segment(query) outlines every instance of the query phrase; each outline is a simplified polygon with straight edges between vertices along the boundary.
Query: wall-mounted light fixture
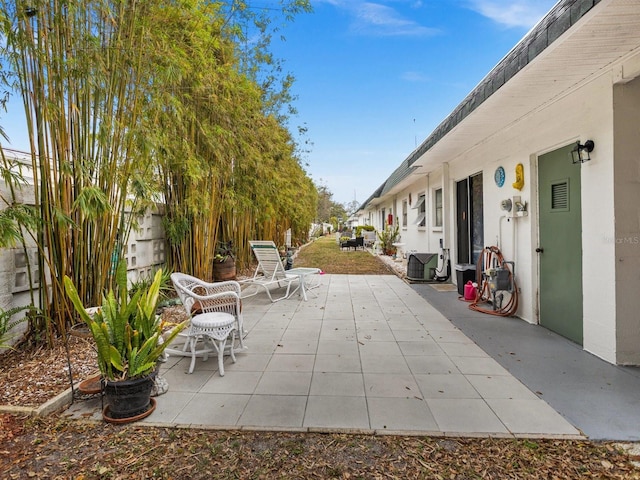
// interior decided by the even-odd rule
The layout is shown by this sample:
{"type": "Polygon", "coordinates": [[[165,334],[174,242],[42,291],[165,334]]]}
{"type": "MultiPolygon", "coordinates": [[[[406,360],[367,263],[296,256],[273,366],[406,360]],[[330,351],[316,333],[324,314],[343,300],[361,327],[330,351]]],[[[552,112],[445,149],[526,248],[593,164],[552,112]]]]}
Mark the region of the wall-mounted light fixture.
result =
{"type": "Polygon", "coordinates": [[[574,164],[579,163],[583,163],[590,160],[590,152],[592,152],[595,144],[592,140],[587,140],[584,145],[579,143],[581,142],[576,142],[576,145],[572,151],[571,150],[572,161],[574,164]]]}

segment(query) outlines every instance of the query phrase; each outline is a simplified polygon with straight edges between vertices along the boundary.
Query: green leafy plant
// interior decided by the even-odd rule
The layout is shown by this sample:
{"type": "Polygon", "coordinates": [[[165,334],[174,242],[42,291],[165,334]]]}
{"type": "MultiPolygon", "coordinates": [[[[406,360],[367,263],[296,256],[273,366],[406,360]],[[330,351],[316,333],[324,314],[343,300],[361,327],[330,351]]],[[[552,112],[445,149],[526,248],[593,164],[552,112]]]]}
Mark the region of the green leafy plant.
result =
{"type": "Polygon", "coordinates": [[[388,225],[385,229],[377,234],[379,239],[382,250],[385,255],[392,255],[396,253],[397,249],[393,244],[397,242],[399,238],[399,226],[392,226],[388,225]]]}
{"type": "Polygon", "coordinates": [[[102,306],[92,316],[82,304],[76,288],[69,277],[64,277],[65,290],[75,309],[82,319],[88,326],[96,343],[99,369],[104,379],[112,381],[131,379],[146,376],[154,370],[158,360],[166,348],[185,326],[185,322],[172,329],[164,341],[160,341],[166,326],[156,314],[163,271],[158,269],[149,288],[140,288],[130,298],[127,288],[126,265],[123,261],[119,263],[116,274],[116,282],[118,289],[118,297],[111,289],[103,298],[102,306]]]}
{"type": "MultiPolygon", "coordinates": [[[[161,300],[165,300],[173,296],[173,287],[170,279],[171,271],[166,269],[162,269],[162,272],[159,290],[159,295],[161,300]]],[[[144,276],[133,282],[132,281],[129,287],[128,292],[130,296],[134,295],[139,290],[149,289],[153,281],[153,277],[149,276],[144,276]]]]}
{"type": "Polygon", "coordinates": [[[21,323],[27,320],[26,316],[13,320],[12,319],[16,314],[27,311],[39,310],[29,304],[28,306],[15,307],[7,310],[0,309],[0,348],[12,348],[10,341],[17,335],[11,331],[12,329],[21,323]]]}
{"type": "Polygon", "coordinates": [[[215,255],[214,259],[219,262],[223,262],[230,258],[235,259],[235,250],[233,246],[233,241],[220,241],[217,246],[215,255]]]}

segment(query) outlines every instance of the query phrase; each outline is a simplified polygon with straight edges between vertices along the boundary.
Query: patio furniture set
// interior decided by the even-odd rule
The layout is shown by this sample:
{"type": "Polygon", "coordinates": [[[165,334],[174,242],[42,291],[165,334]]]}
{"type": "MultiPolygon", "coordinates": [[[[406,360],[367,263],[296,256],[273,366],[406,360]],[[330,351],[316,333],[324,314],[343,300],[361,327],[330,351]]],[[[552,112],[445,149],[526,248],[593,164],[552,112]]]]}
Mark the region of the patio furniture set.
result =
{"type": "Polygon", "coordinates": [[[235,364],[236,360],[235,353],[247,348],[244,344],[244,335],[241,299],[255,295],[264,289],[271,301],[276,302],[286,299],[297,293],[306,301],[308,290],[320,286],[318,282],[312,283],[312,276],[322,273],[319,268],[299,268],[285,269],[276,246],[273,241],[251,241],[250,245],[258,263],[255,273],[250,279],[239,281],[228,281],[211,283],[183,273],[173,273],[170,278],[189,318],[189,326],[178,336],[179,340],[165,350],[168,355],[191,356],[191,361],[188,373],[194,373],[196,358],[202,357],[205,362],[210,355],[217,355],[220,376],[224,376],[224,366],[223,357],[226,352],[235,364]],[[286,289],[283,295],[274,298],[271,289],[274,285],[286,289]]]}
{"type": "Polygon", "coordinates": [[[356,251],[359,247],[363,249],[373,247],[376,241],[376,232],[363,230],[362,235],[343,241],[339,242],[340,244],[341,250],[345,248],[349,250],[352,248],[356,251]]]}
{"type": "Polygon", "coordinates": [[[350,250],[352,247],[355,251],[356,250],[361,247],[364,251],[364,237],[357,237],[341,242],[340,246],[342,250],[343,249],[346,248],[350,250]]]}

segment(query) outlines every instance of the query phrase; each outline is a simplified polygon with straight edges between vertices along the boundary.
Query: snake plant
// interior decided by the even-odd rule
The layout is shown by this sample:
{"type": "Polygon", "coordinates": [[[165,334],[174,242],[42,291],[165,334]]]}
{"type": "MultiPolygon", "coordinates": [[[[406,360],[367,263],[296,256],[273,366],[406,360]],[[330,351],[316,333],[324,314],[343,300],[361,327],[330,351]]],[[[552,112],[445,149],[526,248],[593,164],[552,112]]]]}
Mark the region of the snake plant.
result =
{"type": "Polygon", "coordinates": [[[184,323],[180,324],[172,329],[164,340],[161,340],[166,324],[156,315],[160,286],[162,279],[162,270],[157,271],[151,284],[148,289],[139,289],[130,298],[127,288],[126,263],[120,261],[116,274],[116,283],[119,291],[118,296],[111,289],[103,298],[102,306],[91,315],[82,304],[75,286],[69,277],[64,277],[65,290],[75,309],[82,319],[88,326],[96,343],[99,368],[102,375],[106,380],[113,381],[137,378],[150,374],[155,368],[158,360],[166,348],[184,327],[184,323]]]}

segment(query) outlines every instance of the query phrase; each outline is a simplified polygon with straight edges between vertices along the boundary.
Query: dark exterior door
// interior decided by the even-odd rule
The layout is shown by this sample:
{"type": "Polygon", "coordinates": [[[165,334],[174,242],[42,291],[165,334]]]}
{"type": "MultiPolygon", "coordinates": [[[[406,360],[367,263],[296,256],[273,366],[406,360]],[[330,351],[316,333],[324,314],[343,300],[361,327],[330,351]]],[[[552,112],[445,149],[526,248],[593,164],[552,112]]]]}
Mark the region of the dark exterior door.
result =
{"type": "Polygon", "coordinates": [[[457,263],[461,264],[470,262],[469,217],[469,183],[467,178],[456,183],[457,213],[457,263]]]}
{"type": "Polygon", "coordinates": [[[482,172],[456,183],[457,209],[457,263],[476,263],[484,247],[483,197],[483,179],[482,172]]]}

